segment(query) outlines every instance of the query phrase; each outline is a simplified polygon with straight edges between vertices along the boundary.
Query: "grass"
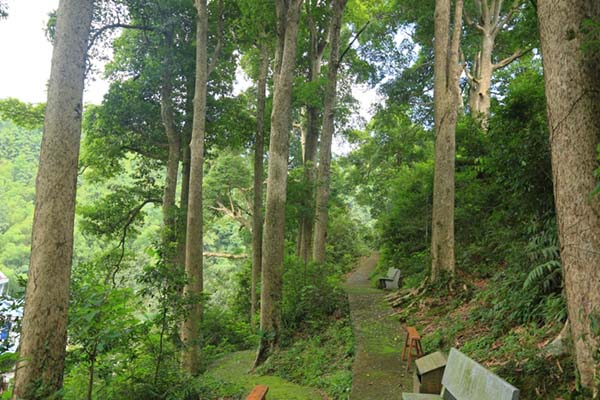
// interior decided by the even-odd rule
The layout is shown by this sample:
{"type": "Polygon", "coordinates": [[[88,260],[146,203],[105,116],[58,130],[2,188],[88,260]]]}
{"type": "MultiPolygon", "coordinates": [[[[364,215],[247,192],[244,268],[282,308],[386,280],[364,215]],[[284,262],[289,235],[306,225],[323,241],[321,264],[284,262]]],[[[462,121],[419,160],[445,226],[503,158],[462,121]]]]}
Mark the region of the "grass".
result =
{"type": "Polygon", "coordinates": [[[322,399],[323,397],[318,389],[310,387],[298,385],[276,376],[249,374],[255,356],[255,352],[250,350],[232,353],[217,361],[209,370],[205,375],[227,383],[234,383],[242,387],[248,394],[254,386],[260,384],[269,386],[268,396],[269,400],[309,400],[322,399]]]}

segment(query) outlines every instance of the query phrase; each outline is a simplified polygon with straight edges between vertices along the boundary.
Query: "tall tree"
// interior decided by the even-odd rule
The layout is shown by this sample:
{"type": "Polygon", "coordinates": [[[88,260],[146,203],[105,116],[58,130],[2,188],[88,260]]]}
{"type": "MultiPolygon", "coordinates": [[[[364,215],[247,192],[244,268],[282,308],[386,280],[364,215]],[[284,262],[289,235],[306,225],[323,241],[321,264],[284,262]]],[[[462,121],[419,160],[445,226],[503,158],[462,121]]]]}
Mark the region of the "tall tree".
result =
{"type": "Polygon", "coordinates": [[[335,106],[337,94],[337,77],[340,61],[339,48],[342,19],[347,0],[334,0],[332,4],[333,10],[330,31],[330,52],[329,56],[327,82],[325,94],[323,116],[323,128],[319,152],[319,162],[317,180],[316,211],[316,217],[313,247],[313,260],[319,264],[325,262],[328,219],[328,209],[330,193],[330,178],[331,148],[334,131],[335,106]]]}
{"type": "Polygon", "coordinates": [[[196,0],[195,5],[198,15],[196,37],[196,67],[193,112],[192,134],[189,146],[190,150],[190,164],[186,235],[185,272],[187,281],[184,287],[184,296],[189,305],[181,327],[181,338],[183,345],[181,360],[182,368],[192,375],[197,375],[199,371],[200,356],[199,352],[200,338],[200,324],[202,317],[203,267],[203,208],[202,195],[204,152],[204,143],[206,127],[206,114],[207,86],[208,78],[216,66],[219,55],[222,48],[222,28],[223,0],[218,1],[218,40],[209,65],[208,60],[208,12],[206,0],[196,0]]]}
{"type": "Polygon", "coordinates": [[[431,280],[435,281],[443,270],[454,273],[455,267],[454,242],[455,146],[455,137],[458,108],[461,103],[460,98],[459,77],[462,69],[459,63],[459,48],[462,30],[462,24],[463,0],[456,0],[453,25],[451,36],[451,0],[436,0],[434,21],[435,27],[435,38],[434,51],[435,55],[434,70],[434,121],[436,133],[432,223],[432,240],[431,244],[432,262],[431,280]]]}
{"type": "Polygon", "coordinates": [[[582,384],[587,387],[594,387],[597,393],[600,380],[600,255],[600,209],[598,196],[591,196],[597,182],[594,172],[598,166],[596,149],[600,141],[600,53],[585,48],[586,39],[598,41],[598,37],[586,37],[585,25],[600,22],[600,2],[593,0],[538,0],[538,8],[550,134],[555,202],[559,233],[560,251],[564,274],[565,290],[577,365],[582,384]]]}
{"type": "Polygon", "coordinates": [[[254,366],[262,364],[279,343],[281,328],[281,316],[285,230],[285,213],[289,140],[289,134],[291,118],[291,102],[293,73],[295,65],[299,16],[302,0],[276,0],[277,30],[277,47],[274,77],[274,90],[270,137],[266,203],[263,245],[261,307],[260,329],[262,333],[254,366]]]}
{"type": "Polygon", "coordinates": [[[36,182],[36,200],[32,236],[32,247],[21,339],[20,358],[16,371],[14,397],[23,399],[48,398],[61,388],[63,379],[70,275],[73,251],[73,233],[77,176],[81,129],[82,104],[88,40],[93,11],[94,0],[61,0],[58,7],[53,55],[38,175],[36,182]]]}
{"type": "MultiPolygon", "coordinates": [[[[301,199],[301,206],[302,210],[298,232],[297,255],[307,263],[311,257],[314,223],[314,216],[311,212],[314,208],[314,188],[316,177],[316,163],[320,125],[319,121],[320,113],[319,96],[315,89],[319,89],[319,81],[321,77],[322,57],[328,41],[329,15],[324,10],[324,5],[317,1],[307,0],[305,4],[308,33],[308,66],[306,82],[312,89],[307,99],[305,125],[302,130],[302,155],[304,174],[305,195],[301,199]],[[318,23],[324,19],[324,23],[318,23]]],[[[330,4],[324,3],[328,10],[330,4]]]]}
{"type": "Polygon", "coordinates": [[[268,44],[263,40],[260,44],[260,63],[257,82],[256,133],[254,152],[253,199],[252,232],[252,267],[251,290],[251,311],[250,315],[252,327],[255,325],[255,320],[256,308],[258,304],[257,293],[257,287],[261,272],[262,252],[263,220],[263,172],[264,150],[265,117],[266,97],[266,91],[268,70],[270,61],[268,44]]]}
{"type": "Polygon", "coordinates": [[[470,68],[465,68],[466,74],[469,84],[469,104],[472,115],[480,119],[481,126],[487,130],[490,108],[490,92],[492,81],[492,76],[495,71],[508,65],[523,55],[527,51],[523,49],[517,49],[509,56],[494,63],[493,55],[498,35],[503,29],[514,28],[514,20],[524,6],[522,0],[514,0],[507,10],[502,0],[492,0],[488,1],[474,0],[476,18],[472,19],[466,10],[464,14],[466,23],[475,28],[481,38],[479,43],[470,68]]]}

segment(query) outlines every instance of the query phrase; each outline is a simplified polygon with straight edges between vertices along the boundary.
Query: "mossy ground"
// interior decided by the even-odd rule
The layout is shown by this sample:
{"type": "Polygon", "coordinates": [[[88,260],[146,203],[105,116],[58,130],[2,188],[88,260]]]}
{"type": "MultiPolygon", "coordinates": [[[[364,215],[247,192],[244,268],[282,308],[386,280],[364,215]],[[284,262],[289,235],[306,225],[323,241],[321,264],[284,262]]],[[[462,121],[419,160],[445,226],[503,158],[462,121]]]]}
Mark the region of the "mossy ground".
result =
{"type": "Polygon", "coordinates": [[[278,377],[266,375],[258,375],[249,373],[255,356],[255,352],[251,350],[232,353],[224,357],[214,364],[206,374],[220,381],[228,383],[232,383],[242,387],[248,394],[254,386],[260,384],[269,386],[268,400],[310,400],[323,399],[324,397],[320,391],[314,388],[298,385],[278,377]]]}
{"type": "Polygon", "coordinates": [[[357,267],[348,277],[346,287],[349,297],[351,317],[355,339],[356,354],[353,369],[353,381],[350,399],[375,399],[379,400],[400,399],[402,392],[412,392],[412,371],[406,372],[406,363],[401,358],[404,336],[403,329],[397,318],[393,317],[393,311],[384,300],[386,292],[373,288],[369,280],[369,276],[375,268],[378,258],[377,253],[359,260],[357,267]]]}

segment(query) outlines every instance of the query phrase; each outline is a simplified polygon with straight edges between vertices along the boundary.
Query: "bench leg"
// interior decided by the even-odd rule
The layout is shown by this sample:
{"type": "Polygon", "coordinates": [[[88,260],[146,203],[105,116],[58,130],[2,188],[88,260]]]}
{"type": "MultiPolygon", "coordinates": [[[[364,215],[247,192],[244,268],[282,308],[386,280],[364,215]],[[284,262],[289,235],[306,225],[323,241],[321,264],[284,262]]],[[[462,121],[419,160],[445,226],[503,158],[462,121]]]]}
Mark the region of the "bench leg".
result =
{"type": "Polygon", "coordinates": [[[410,369],[412,357],[412,352],[414,341],[415,340],[410,340],[409,342],[408,357],[407,362],[407,366],[406,370],[409,371],[410,369]]]}
{"type": "Polygon", "coordinates": [[[406,351],[409,346],[409,336],[407,333],[406,337],[405,342],[403,349],[402,356],[402,360],[405,360],[405,357],[406,351]]]}

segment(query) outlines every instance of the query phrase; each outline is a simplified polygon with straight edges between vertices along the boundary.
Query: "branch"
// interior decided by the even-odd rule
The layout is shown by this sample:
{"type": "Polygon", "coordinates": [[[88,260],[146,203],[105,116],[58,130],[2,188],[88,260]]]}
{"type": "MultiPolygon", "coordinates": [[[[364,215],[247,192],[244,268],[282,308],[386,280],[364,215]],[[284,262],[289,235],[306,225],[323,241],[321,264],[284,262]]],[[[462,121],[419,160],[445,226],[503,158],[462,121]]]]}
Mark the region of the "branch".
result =
{"type": "Polygon", "coordinates": [[[519,58],[525,54],[532,50],[532,47],[525,49],[519,49],[514,53],[510,56],[504,59],[497,63],[492,65],[493,70],[495,70],[503,68],[519,58]]]}
{"type": "Polygon", "coordinates": [[[245,254],[232,254],[228,253],[212,252],[203,252],[203,256],[206,257],[215,257],[231,259],[242,259],[247,258],[249,257],[245,254]]]}
{"type": "Polygon", "coordinates": [[[508,23],[513,20],[514,14],[519,8],[519,6],[520,0],[513,0],[513,3],[511,8],[507,14],[503,18],[498,21],[497,22],[492,30],[492,36],[496,36],[501,29],[508,23]]]}
{"type": "Polygon", "coordinates": [[[207,77],[209,77],[216,67],[217,62],[219,58],[223,45],[223,0],[219,0],[218,7],[217,33],[217,44],[214,51],[209,65],[207,71],[207,77]]]}
{"type": "Polygon", "coordinates": [[[471,73],[469,68],[465,60],[464,54],[461,47],[459,55],[460,62],[463,66],[463,69],[467,78],[467,80],[470,86],[472,86],[476,83],[476,79],[475,78],[471,73]]]}
{"type": "Polygon", "coordinates": [[[343,59],[343,58],[350,49],[353,44],[358,38],[366,29],[370,23],[370,19],[355,35],[354,37],[347,47],[342,53],[338,60],[336,67],[340,65],[343,59]]]}
{"type": "Polygon", "coordinates": [[[120,248],[121,250],[118,261],[116,263],[112,272],[112,280],[113,286],[116,286],[116,275],[118,272],[125,254],[125,244],[129,227],[137,216],[146,205],[152,203],[159,203],[162,201],[159,199],[146,199],[139,205],[132,210],[129,211],[127,219],[123,228],[123,231],[119,242],[115,250],[120,248]]]}
{"type": "Polygon", "coordinates": [[[484,28],[478,23],[472,20],[470,16],[468,14],[466,10],[462,10],[464,11],[463,13],[465,21],[467,24],[475,28],[481,32],[485,32],[484,28]]]}
{"type": "Polygon", "coordinates": [[[97,30],[91,38],[88,44],[88,51],[92,47],[94,43],[105,31],[115,29],[117,28],[130,29],[146,31],[160,31],[158,28],[149,26],[132,25],[119,23],[112,24],[106,25],[97,30]]]}

